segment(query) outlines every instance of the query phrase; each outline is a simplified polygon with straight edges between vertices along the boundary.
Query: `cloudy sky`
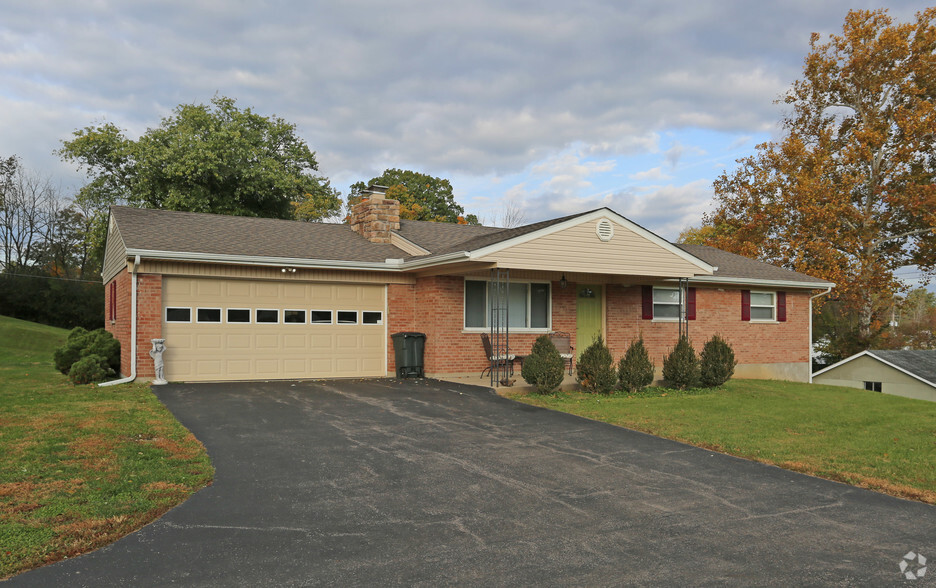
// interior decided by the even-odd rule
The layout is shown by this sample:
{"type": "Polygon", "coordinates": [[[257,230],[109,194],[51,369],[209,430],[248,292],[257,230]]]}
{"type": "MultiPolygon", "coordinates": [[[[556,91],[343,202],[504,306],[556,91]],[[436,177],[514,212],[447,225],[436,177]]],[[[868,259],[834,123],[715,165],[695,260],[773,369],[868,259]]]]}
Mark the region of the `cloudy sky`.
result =
{"type": "MultiPolygon", "coordinates": [[[[6,0],[0,4],[0,156],[19,155],[26,167],[47,174],[71,194],[84,180],[52,153],[75,129],[109,120],[136,138],[181,103],[206,103],[217,93],[265,115],[276,114],[297,125],[299,133],[317,153],[321,172],[346,194],[351,183],[370,178],[393,166],[451,179],[458,202],[493,225],[506,201],[521,208],[526,222],[606,206],[671,240],[682,228],[697,224],[710,203],[712,179],[775,135],[783,107],[773,102],[799,75],[811,32],[838,33],[848,9],[883,7],[863,0],[705,1],[421,1],[344,0],[340,2],[215,0],[112,1],[6,0]]],[[[910,21],[921,3],[892,1],[885,5],[897,21],[910,21]]]]}

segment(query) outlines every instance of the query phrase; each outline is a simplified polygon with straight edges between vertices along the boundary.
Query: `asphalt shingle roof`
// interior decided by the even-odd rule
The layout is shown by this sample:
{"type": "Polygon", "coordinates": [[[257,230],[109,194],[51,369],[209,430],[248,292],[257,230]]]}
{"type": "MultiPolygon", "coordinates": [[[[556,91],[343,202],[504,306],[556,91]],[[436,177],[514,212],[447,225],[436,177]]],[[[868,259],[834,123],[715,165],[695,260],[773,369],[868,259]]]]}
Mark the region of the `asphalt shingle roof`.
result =
{"type": "MultiPolygon", "coordinates": [[[[590,211],[513,228],[505,228],[403,220],[397,234],[429,251],[428,255],[412,256],[393,245],[372,243],[353,231],[348,224],[313,223],[285,220],[134,208],[115,206],[110,209],[127,249],[239,256],[249,256],[379,263],[389,259],[425,259],[457,251],[472,251],[537,231],[594,212],[590,211]]],[[[677,245],[680,249],[719,269],[714,275],[719,277],[800,282],[810,284],[825,284],[823,280],[702,245],[677,245]]]]}
{"type": "Polygon", "coordinates": [[[393,245],[372,243],[356,233],[346,224],[313,223],[285,220],[121,207],[111,207],[111,213],[116,220],[122,238],[128,249],[229,255],[368,262],[383,262],[387,259],[407,257],[406,253],[393,245]]]}
{"type": "Polygon", "coordinates": [[[713,247],[701,245],[676,244],[680,249],[719,269],[712,275],[719,277],[787,281],[822,284],[828,282],[824,280],[735,254],[723,251],[713,247]]]}
{"type": "Polygon", "coordinates": [[[869,350],[868,353],[881,359],[897,366],[935,385],[936,385],[936,350],[869,350]]]}

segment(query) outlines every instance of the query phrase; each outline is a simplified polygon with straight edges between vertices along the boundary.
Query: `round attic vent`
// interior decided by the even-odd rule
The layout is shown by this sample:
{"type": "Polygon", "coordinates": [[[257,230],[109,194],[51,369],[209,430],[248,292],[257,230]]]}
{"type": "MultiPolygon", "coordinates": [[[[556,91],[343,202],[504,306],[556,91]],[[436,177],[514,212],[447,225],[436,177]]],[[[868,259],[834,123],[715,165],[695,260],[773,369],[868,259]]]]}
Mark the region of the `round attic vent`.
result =
{"type": "Polygon", "coordinates": [[[613,225],[608,219],[601,219],[596,226],[596,233],[600,240],[606,242],[611,240],[614,234],[613,225]]]}

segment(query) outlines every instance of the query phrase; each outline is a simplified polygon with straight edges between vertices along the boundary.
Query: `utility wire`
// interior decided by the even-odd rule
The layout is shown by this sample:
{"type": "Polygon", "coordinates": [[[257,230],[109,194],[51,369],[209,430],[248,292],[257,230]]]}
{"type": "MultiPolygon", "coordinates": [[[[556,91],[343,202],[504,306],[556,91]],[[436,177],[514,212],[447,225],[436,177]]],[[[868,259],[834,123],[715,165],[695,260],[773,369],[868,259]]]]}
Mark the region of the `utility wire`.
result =
{"type": "Polygon", "coordinates": [[[97,280],[88,280],[68,278],[64,278],[52,276],[44,276],[24,274],[10,274],[2,273],[0,276],[22,277],[55,280],[76,282],[93,283],[102,283],[97,280]]]}

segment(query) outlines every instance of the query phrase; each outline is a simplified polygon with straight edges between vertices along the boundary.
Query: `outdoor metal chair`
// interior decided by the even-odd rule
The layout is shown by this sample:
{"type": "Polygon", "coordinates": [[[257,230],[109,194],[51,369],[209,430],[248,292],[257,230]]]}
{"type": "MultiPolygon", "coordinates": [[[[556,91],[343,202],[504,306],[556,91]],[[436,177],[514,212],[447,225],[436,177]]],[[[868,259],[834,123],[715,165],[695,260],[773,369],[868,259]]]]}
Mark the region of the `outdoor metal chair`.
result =
{"type": "Polygon", "coordinates": [[[492,368],[499,368],[504,367],[509,368],[509,375],[513,375],[513,364],[517,357],[515,354],[508,353],[504,354],[499,354],[495,357],[492,344],[488,333],[482,333],[481,338],[485,353],[485,355],[489,362],[488,366],[483,369],[480,377],[483,379],[485,372],[491,373],[492,368]]]}
{"type": "Polygon", "coordinates": [[[560,356],[568,364],[568,373],[572,375],[574,356],[574,349],[571,342],[571,337],[569,333],[556,331],[549,334],[550,339],[559,352],[560,356]]]}

